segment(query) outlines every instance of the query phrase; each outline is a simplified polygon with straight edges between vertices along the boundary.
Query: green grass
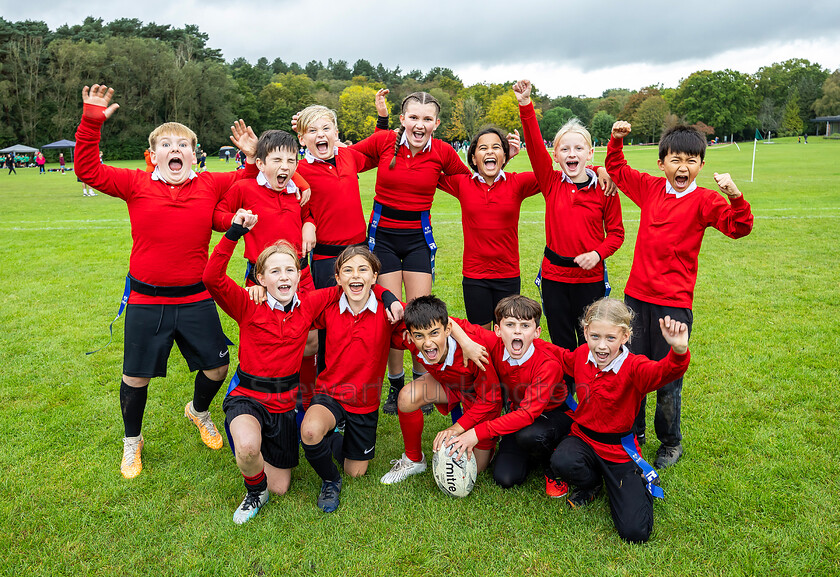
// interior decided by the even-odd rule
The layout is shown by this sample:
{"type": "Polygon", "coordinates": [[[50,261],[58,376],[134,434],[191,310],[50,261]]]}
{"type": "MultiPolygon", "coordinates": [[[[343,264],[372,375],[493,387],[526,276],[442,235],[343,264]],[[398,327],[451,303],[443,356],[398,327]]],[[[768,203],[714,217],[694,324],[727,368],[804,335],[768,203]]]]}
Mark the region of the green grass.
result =
{"type": "MultiPolygon", "coordinates": [[[[127,482],[118,473],[122,431],[118,397],[123,321],[116,323],[114,344],[93,356],[84,355],[107,340],[107,325],[116,312],[131,243],[125,203],[109,197],[84,198],[73,174],[39,176],[36,169],[18,169],[17,176],[0,172],[0,315],[5,368],[0,379],[0,574],[7,575],[422,575],[840,575],[840,449],[835,435],[840,416],[837,388],[840,382],[837,263],[840,241],[840,144],[813,137],[807,146],[791,139],[758,145],[755,183],[749,183],[752,146],[711,148],[699,183],[711,187],[713,172],[730,172],[756,214],[754,233],[735,242],[710,229],[701,252],[691,347],[693,360],[685,380],[683,423],[685,456],[678,466],[661,473],[668,499],[655,502],[655,530],[648,545],[631,547],[617,538],[605,499],[576,512],[542,494],[542,478],[533,477],[525,486],[503,492],[483,473],[469,499],[453,500],[436,489],[429,473],[388,488],[377,481],[403,449],[396,418],[381,417],[376,457],[366,478],[345,480],[340,511],[324,516],[313,504],[321,482],[302,458],[288,495],[274,498],[255,520],[239,528],[230,519],[242,496],[242,481],[228,447],[215,453],[205,448],[181,412],[192,391],[192,378],[178,353],[171,356],[168,377],[152,381],[144,424],[144,470],[139,478],[127,482]]],[[[437,294],[450,303],[453,315],[464,315],[460,286],[461,232],[457,202],[440,192],[432,214],[439,246],[437,294]]],[[[537,296],[532,282],[544,244],[542,201],[537,197],[523,204],[521,232],[523,293],[537,296]]],[[[624,246],[609,261],[614,296],[618,297],[629,272],[639,210],[623,197],[627,237],[624,246]]],[[[631,166],[656,172],[656,150],[647,147],[626,149],[631,166]]],[[[437,414],[427,420],[424,445],[448,422],[437,414]]],[[[361,178],[367,208],[372,197],[373,173],[361,178]]],[[[511,170],[528,170],[527,154],[514,160],[511,170]]],[[[218,424],[222,422],[221,397],[211,406],[218,424]]],[[[236,335],[234,323],[222,316],[228,334],[236,335]]],[[[652,459],[657,442],[645,446],[645,458],[652,459]]],[[[211,170],[229,168],[211,158],[211,170]]],[[[242,273],[237,258],[230,270],[242,273]]]]}

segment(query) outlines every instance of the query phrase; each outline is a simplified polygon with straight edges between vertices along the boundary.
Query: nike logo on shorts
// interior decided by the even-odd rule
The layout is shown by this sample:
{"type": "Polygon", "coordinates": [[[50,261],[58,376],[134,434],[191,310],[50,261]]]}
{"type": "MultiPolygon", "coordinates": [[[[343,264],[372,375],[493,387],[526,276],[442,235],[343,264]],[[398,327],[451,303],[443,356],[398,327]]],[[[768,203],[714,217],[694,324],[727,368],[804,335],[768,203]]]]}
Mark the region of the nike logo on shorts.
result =
{"type": "Polygon", "coordinates": [[[227,354],[228,356],[228,351],[226,348],[225,350],[220,352],[219,355],[220,358],[224,358],[227,354]]]}
{"type": "Polygon", "coordinates": [[[374,446],[366,450],[364,450],[364,454],[368,454],[374,450],[375,448],[375,444],[374,446]]]}

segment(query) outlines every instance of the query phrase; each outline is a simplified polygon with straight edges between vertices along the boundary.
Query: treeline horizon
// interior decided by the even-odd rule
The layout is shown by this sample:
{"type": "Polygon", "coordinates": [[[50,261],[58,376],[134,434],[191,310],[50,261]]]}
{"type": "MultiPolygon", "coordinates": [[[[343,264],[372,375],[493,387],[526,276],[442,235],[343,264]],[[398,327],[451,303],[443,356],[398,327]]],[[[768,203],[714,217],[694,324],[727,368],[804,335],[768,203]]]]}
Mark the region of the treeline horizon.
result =
{"type": "MultiPolygon", "coordinates": [[[[60,26],[53,31],[42,21],[0,22],[0,148],[18,143],[36,147],[63,138],[72,139],[81,113],[81,88],[86,84],[103,83],[113,87],[120,109],[106,126],[102,147],[108,159],[141,158],[150,130],[166,121],[183,122],[197,133],[204,149],[211,152],[228,143],[229,125],[241,117],[258,132],[272,128],[290,130],[291,115],[308,105],[321,104],[337,111],[341,137],[355,142],[373,133],[376,119],[373,97],[378,88],[388,87],[392,128],[399,125],[399,104],[407,94],[420,90],[433,94],[441,104],[441,125],[435,135],[447,141],[468,140],[485,124],[494,124],[509,131],[520,127],[518,108],[509,82],[465,85],[449,67],[404,71],[359,59],[352,64],[341,59],[300,63],[262,57],[253,64],[241,56],[226,62],[220,50],[208,46],[208,36],[192,24],[179,28],[127,18],[108,22],[88,16],[81,24],[60,26]]],[[[597,142],[604,143],[615,119],[631,121],[635,142],[655,142],[666,127],[682,122],[695,125],[711,137],[751,138],[756,130],[782,135],[815,134],[821,125],[809,121],[817,116],[840,115],[840,70],[831,71],[816,63],[797,58],[767,65],[751,75],[728,69],[695,71],[673,88],[660,85],[605,90],[600,97],[566,96],[552,98],[539,92],[537,81],[533,97],[544,139],[551,141],[561,125],[574,116],[589,128],[597,142]]]]}

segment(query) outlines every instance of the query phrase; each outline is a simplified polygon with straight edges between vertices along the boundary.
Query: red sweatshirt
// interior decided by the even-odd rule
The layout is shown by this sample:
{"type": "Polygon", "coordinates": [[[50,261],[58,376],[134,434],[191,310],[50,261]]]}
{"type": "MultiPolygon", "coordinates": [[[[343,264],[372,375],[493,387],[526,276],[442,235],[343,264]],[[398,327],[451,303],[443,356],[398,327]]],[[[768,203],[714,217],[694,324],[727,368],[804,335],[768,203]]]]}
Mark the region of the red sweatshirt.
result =
{"type": "MultiPolygon", "coordinates": [[[[440,174],[471,174],[454,149],[445,142],[432,138],[430,142],[431,146],[419,152],[415,157],[406,145],[400,146],[394,168],[388,168],[394,155],[394,147],[398,134],[389,130],[375,132],[373,135],[350,147],[364,155],[378,166],[374,201],[391,208],[408,211],[428,211],[431,207],[440,174]]],[[[420,221],[403,221],[384,218],[379,221],[379,226],[387,228],[408,229],[420,228],[420,221]]]]}
{"type": "MultiPolygon", "coordinates": [[[[251,300],[246,289],[241,287],[225,273],[237,243],[223,236],[214,250],[203,275],[203,281],[218,304],[240,326],[239,353],[239,365],[244,372],[257,377],[274,378],[289,376],[298,372],[313,318],[329,303],[337,302],[343,292],[339,287],[332,287],[308,293],[299,305],[289,312],[271,308],[267,301],[258,305],[251,300]]],[[[271,412],[285,412],[295,408],[298,388],[279,394],[264,393],[237,386],[230,394],[236,396],[246,396],[258,400],[271,412]]]]}
{"type": "Polygon", "coordinates": [[[512,365],[504,359],[505,346],[501,339],[488,331],[483,332],[491,334],[495,341],[488,350],[493,364],[499,376],[503,389],[511,403],[511,411],[496,419],[478,424],[474,429],[479,440],[514,433],[531,424],[541,414],[558,408],[565,402],[567,395],[563,369],[561,365],[546,346],[546,342],[539,339],[533,340],[534,354],[522,364],[512,365]]]}
{"type": "MultiPolygon", "coordinates": [[[[187,286],[200,282],[208,257],[208,248],[212,231],[213,210],[224,192],[237,180],[257,175],[255,165],[248,164],[247,169],[224,173],[203,173],[195,176],[180,186],[171,186],[160,180],[152,180],[151,175],[143,170],[122,169],[101,164],[99,158],[99,145],[102,122],[83,116],[76,134],[76,148],[75,169],[79,179],[100,191],[126,201],[131,224],[132,244],[129,268],[130,274],[139,281],[156,286],[187,286]]],[[[197,302],[211,297],[206,290],[188,297],[154,297],[132,292],[129,302],[135,304],[156,304],[197,302]]]]}
{"type": "Polygon", "coordinates": [[[314,323],[314,328],[327,330],[325,359],[327,368],[318,375],[315,392],[326,394],[338,401],[349,413],[364,414],[379,410],[382,384],[390,347],[397,347],[402,340],[399,323],[391,325],[385,314],[384,306],[381,301],[382,288],[375,284],[373,289],[376,305],[376,313],[364,308],[357,316],[350,311],[340,312],[340,302],[331,303],[319,314],[314,323]]]}
{"type": "MultiPolygon", "coordinates": [[[[620,445],[607,444],[592,440],[580,429],[580,425],[599,433],[626,433],[631,430],[645,395],[681,377],[687,370],[690,360],[690,353],[679,355],[670,350],[666,357],[659,361],[652,361],[642,355],[629,354],[616,371],[600,371],[594,363],[588,362],[589,348],[585,343],[572,352],[550,344],[551,350],[561,362],[566,373],[574,377],[578,406],[572,415],[574,422],[570,433],[590,445],[601,458],[614,462],[626,462],[632,460],[620,445]]],[[[637,441],[636,450],[641,454],[637,441]]]]}
{"type": "MultiPolygon", "coordinates": [[[[463,350],[455,343],[449,353],[451,364],[448,357],[440,363],[428,364],[411,339],[405,339],[399,348],[409,350],[412,354],[426,369],[433,378],[444,387],[457,392],[463,402],[464,414],[457,422],[466,430],[475,427],[478,423],[498,417],[502,408],[502,400],[499,379],[492,364],[485,365],[486,371],[482,371],[478,366],[471,362],[464,368],[463,350]]],[[[462,319],[453,318],[472,340],[490,349],[492,342],[486,338],[486,334],[493,334],[462,319]]],[[[451,336],[450,347],[454,341],[451,336]]]]}
{"type": "Polygon", "coordinates": [[[611,138],[607,149],[606,164],[608,172],[619,187],[641,210],[640,221],[631,270],[624,292],[634,298],[654,304],[674,307],[691,308],[698,267],[698,257],[705,229],[710,226],[733,238],[739,238],[751,233],[754,219],[749,204],[743,196],[728,203],[725,197],[715,191],[700,187],[680,198],[665,192],[667,178],[654,176],[631,169],[624,158],[622,140],[611,138]]]}
{"type": "Polygon", "coordinates": [[[524,199],[539,193],[539,188],[534,173],[504,173],[495,183],[485,183],[476,175],[441,175],[437,186],[458,199],[461,206],[464,245],[462,274],[466,277],[476,279],[511,278],[520,276],[518,228],[521,204],[524,199]]]}
{"type": "Polygon", "coordinates": [[[542,276],[550,280],[568,283],[591,283],[604,279],[603,260],[614,254],[623,243],[624,232],[619,195],[605,196],[596,179],[589,187],[579,190],[561,171],[553,169],[553,161],[543,142],[532,103],[519,109],[529,158],[540,188],[546,198],[546,241],[548,248],[561,256],[573,258],[586,252],[597,251],[602,260],[594,268],[588,271],[578,267],[565,267],[553,265],[544,257],[542,263],[542,276]]]}
{"type": "Polygon", "coordinates": [[[349,245],[364,242],[367,236],[367,223],[364,217],[359,187],[358,173],[366,171],[376,166],[376,161],[350,148],[339,147],[335,157],[336,167],[329,163],[316,160],[310,163],[306,158],[298,163],[298,172],[305,177],[312,190],[309,206],[317,228],[317,238],[319,243],[333,245],[349,245]]]}

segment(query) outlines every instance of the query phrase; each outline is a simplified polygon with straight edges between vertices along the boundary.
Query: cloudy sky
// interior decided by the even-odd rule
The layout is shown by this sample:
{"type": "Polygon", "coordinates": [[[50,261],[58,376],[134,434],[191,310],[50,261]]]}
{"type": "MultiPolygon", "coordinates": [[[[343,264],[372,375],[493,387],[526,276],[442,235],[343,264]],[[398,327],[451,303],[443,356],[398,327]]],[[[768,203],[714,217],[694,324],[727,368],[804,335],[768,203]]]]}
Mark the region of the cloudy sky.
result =
{"type": "Polygon", "coordinates": [[[779,1],[775,0],[705,0],[701,2],[594,0],[588,2],[426,0],[422,2],[360,0],[273,0],[265,3],[223,0],[142,1],[127,3],[98,0],[53,0],[49,3],[0,0],[0,13],[7,20],[44,20],[53,28],[65,23],[78,24],[89,15],[109,20],[124,17],[177,26],[193,23],[210,36],[209,45],[222,50],[227,61],[240,56],[254,62],[262,56],[303,64],[312,60],[343,59],[351,64],[361,58],[393,68],[399,65],[403,71],[441,66],[451,68],[467,85],[479,82],[500,82],[528,76],[544,94],[599,96],[606,88],[621,87],[635,89],[657,83],[672,87],[695,70],[730,68],[751,74],[760,67],[791,58],[806,58],[832,70],[840,67],[840,2],[834,0],[779,1]]]}

